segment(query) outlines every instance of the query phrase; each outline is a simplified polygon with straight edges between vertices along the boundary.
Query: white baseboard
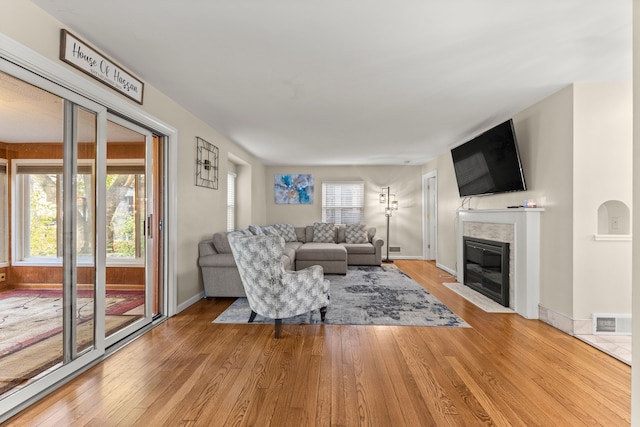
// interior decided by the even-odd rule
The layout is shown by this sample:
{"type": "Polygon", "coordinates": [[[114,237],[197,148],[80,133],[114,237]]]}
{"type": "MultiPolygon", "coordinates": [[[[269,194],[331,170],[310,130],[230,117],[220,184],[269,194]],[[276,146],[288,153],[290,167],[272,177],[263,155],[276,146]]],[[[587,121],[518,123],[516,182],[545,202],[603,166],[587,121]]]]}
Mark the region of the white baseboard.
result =
{"type": "Polygon", "coordinates": [[[455,277],[457,277],[457,272],[454,270],[444,265],[437,262],[436,263],[436,267],[438,267],[440,269],[445,271],[455,277]]]}
{"type": "Polygon", "coordinates": [[[574,336],[574,320],[568,316],[557,312],[541,305],[539,305],[539,320],[540,320],[570,335],[574,336]]]}
{"type": "Polygon", "coordinates": [[[182,303],[178,305],[176,312],[176,314],[194,304],[200,300],[205,297],[204,291],[194,296],[182,303]]]}

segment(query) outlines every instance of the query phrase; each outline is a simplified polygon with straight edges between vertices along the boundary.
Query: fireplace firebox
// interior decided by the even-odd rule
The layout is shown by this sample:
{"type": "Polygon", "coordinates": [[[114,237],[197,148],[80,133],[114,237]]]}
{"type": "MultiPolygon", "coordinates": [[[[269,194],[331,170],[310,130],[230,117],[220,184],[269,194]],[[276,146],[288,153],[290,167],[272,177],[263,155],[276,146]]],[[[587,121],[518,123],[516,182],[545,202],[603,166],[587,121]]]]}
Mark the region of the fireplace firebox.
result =
{"type": "Polygon", "coordinates": [[[509,307],[509,243],[493,241],[472,237],[463,236],[464,283],[464,284],[506,307],[509,307]]]}

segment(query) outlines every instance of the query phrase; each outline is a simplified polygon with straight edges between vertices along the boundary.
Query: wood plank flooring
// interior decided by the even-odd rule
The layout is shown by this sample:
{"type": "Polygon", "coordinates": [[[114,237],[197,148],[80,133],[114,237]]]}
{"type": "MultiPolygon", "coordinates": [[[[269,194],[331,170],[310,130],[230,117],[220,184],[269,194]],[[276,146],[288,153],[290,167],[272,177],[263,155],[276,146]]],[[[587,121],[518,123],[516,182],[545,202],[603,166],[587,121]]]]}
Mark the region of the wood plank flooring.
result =
{"type": "Polygon", "coordinates": [[[273,325],[235,325],[211,323],[233,300],[201,301],[134,341],[97,366],[10,420],[7,425],[194,426],[250,425],[255,426],[461,426],[491,425],[504,426],[563,426],[586,425],[621,426],[630,425],[630,367],[625,364],[537,320],[527,320],[516,314],[487,314],[440,284],[454,279],[430,262],[401,260],[395,264],[421,284],[473,327],[467,328],[296,325],[284,325],[282,339],[273,340],[273,325]]]}

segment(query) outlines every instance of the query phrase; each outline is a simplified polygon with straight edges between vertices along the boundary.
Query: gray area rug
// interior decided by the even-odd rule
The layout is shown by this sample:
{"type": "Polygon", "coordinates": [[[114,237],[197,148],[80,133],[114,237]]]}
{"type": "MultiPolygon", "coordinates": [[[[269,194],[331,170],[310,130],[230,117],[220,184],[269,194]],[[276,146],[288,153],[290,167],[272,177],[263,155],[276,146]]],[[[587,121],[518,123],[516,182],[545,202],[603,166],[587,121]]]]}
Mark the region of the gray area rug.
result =
{"type": "MultiPolygon", "coordinates": [[[[381,267],[349,266],[346,276],[330,275],[324,276],[330,281],[331,305],[328,307],[325,324],[355,325],[393,325],[416,326],[471,327],[468,324],[417,283],[392,264],[385,264],[381,267]]],[[[238,298],[230,307],[212,322],[217,323],[247,323],[251,311],[246,298],[238,298]]],[[[316,324],[321,323],[319,310],[283,320],[283,323],[294,324],[316,324]]],[[[274,319],[267,319],[259,315],[254,319],[254,323],[272,323],[274,319]]]]}

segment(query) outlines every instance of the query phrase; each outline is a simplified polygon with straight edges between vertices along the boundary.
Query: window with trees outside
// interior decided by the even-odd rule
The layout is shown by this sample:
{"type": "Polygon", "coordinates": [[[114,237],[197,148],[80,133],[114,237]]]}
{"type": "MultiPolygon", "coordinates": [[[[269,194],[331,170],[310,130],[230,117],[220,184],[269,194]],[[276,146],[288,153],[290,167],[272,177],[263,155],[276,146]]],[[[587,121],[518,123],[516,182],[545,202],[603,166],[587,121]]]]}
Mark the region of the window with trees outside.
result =
{"type": "Polygon", "coordinates": [[[333,222],[336,224],[349,224],[362,222],[364,218],[364,181],[346,182],[330,182],[322,183],[322,222],[333,222]]]}
{"type": "MultiPolygon", "coordinates": [[[[61,263],[62,247],[63,186],[62,163],[47,162],[21,161],[16,160],[14,168],[15,174],[15,225],[15,263],[20,264],[61,263]]],[[[144,198],[145,184],[144,165],[116,165],[107,167],[107,265],[120,262],[133,263],[143,262],[142,256],[144,248],[144,198]]],[[[79,164],[77,170],[77,212],[78,223],[76,239],[79,265],[92,261],[94,252],[92,238],[95,203],[92,183],[93,175],[93,164],[79,164]]]]}

